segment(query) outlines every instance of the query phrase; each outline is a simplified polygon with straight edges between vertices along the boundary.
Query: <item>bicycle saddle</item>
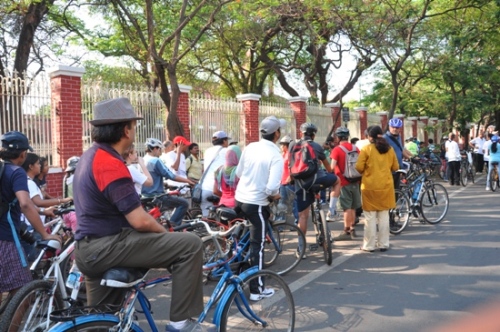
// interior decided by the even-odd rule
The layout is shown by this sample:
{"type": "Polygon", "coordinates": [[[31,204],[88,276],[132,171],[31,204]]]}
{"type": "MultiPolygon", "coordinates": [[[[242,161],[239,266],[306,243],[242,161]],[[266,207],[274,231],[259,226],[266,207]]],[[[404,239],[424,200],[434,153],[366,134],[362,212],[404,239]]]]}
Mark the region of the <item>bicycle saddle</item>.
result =
{"type": "Polygon", "coordinates": [[[218,207],[216,210],[216,220],[217,220],[223,223],[228,224],[228,222],[236,218],[237,218],[237,214],[233,209],[225,207],[218,207]]]}
{"type": "Polygon", "coordinates": [[[324,185],[320,184],[313,184],[310,189],[309,191],[314,193],[315,194],[319,193],[323,188],[324,190],[324,185]]]}
{"type": "Polygon", "coordinates": [[[145,204],[150,203],[156,198],[154,197],[141,197],[140,199],[142,204],[145,204]]]}
{"type": "Polygon", "coordinates": [[[129,288],[143,281],[144,277],[148,271],[148,269],[139,268],[135,268],[115,267],[117,268],[112,268],[106,271],[103,276],[101,281],[101,285],[104,286],[118,288],[129,288]]]}
{"type": "Polygon", "coordinates": [[[40,249],[42,249],[46,248],[46,250],[50,252],[54,252],[57,250],[61,249],[61,244],[59,241],[55,240],[42,240],[36,242],[36,247],[40,249]]]}

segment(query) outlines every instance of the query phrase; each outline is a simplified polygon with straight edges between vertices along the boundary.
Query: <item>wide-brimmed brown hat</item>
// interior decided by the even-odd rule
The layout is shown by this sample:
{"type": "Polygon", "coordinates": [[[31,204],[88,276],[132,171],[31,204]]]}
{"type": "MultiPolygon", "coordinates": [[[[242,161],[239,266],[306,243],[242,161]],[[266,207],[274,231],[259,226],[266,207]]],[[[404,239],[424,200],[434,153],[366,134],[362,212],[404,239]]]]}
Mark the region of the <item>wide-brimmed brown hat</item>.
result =
{"type": "Polygon", "coordinates": [[[95,126],[125,122],[133,120],[139,120],[144,118],[142,117],[138,117],[130,103],[129,99],[125,98],[117,98],[101,101],[95,104],[94,109],[94,119],[90,123],[95,126]]]}

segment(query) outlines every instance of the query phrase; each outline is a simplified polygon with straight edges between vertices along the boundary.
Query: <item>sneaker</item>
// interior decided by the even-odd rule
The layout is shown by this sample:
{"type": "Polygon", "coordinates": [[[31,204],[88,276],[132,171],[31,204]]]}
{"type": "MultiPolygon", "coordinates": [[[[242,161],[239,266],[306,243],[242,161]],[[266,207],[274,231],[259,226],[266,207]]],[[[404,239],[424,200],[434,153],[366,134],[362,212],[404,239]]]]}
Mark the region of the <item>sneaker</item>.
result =
{"type": "Polygon", "coordinates": [[[274,289],[270,288],[265,288],[264,290],[259,293],[261,294],[255,294],[251,293],[250,296],[250,300],[253,301],[258,301],[264,298],[267,298],[273,296],[275,292],[274,289]]]}
{"type": "Polygon", "coordinates": [[[183,328],[179,329],[177,329],[170,325],[170,324],[166,326],[166,332],[216,332],[217,330],[216,326],[212,324],[204,323],[198,323],[197,321],[193,320],[188,320],[183,328]]]}
{"type": "Polygon", "coordinates": [[[353,238],[353,240],[357,238],[356,232],[355,229],[351,229],[350,232],[350,236],[352,240],[353,238]]]}
{"type": "Polygon", "coordinates": [[[333,238],[334,241],[342,241],[351,240],[351,236],[350,234],[346,232],[342,232],[339,236],[333,238]]]}
{"type": "Polygon", "coordinates": [[[490,191],[490,187],[486,187],[486,191],[490,191]]]}
{"type": "Polygon", "coordinates": [[[330,212],[328,212],[326,217],[326,221],[328,222],[332,222],[336,220],[336,212],[333,212],[333,214],[330,212]]]}
{"type": "MultiPolygon", "coordinates": [[[[302,258],[300,259],[306,259],[307,257],[306,252],[305,254],[305,250],[303,254],[302,253],[302,258]]],[[[299,250],[297,250],[295,254],[298,259],[299,257],[299,250]]]]}

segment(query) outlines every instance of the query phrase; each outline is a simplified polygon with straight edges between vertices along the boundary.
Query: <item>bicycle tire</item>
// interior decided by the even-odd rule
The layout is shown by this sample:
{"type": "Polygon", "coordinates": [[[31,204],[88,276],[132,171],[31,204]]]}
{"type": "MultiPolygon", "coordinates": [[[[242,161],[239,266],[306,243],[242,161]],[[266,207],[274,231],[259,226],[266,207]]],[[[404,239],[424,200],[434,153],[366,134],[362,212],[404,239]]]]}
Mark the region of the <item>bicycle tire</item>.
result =
{"type": "Polygon", "coordinates": [[[12,298],[13,297],[12,293],[8,292],[4,292],[6,293],[2,293],[2,298],[0,302],[0,316],[1,316],[8,304],[12,298]]]}
{"type": "Polygon", "coordinates": [[[490,173],[490,178],[489,176],[490,182],[491,183],[489,183],[491,191],[495,192],[498,186],[498,181],[497,177],[496,170],[493,168],[490,173]]]}
{"type": "Polygon", "coordinates": [[[27,284],[17,291],[7,306],[2,316],[2,320],[0,324],[0,332],[15,331],[45,331],[44,327],[49,317],[50,312],[48,307],[51,296],[54,295],[53,310],[63,309],[63,300],[58,290],[52,295],[53,282],[46,280],[34,280],[27,284]],[[34,319],[28,321],[32,309],[35,309],[34,319]],[[39,302],[36,308],[33,308],[34,302],[39,302]]]}
{"type": "Polygon", "coordinates": [[[449,199],[447,191],[444,186],[440,184],[432,183],[433,184],[428,184],[422,196],[420,203],[420,211],[422,216],[425,221],[431,224],[436,224],[442,221],[446,215],[449,208],[449,199]]]}
{"type": "MultiPolygon", "coordinates": [[[[51,328],[51,332],[64,332],[68,331],[75,332],[73,331],[83,332],[87,331],[98,332],[109,332],[111,328],[119,324],[119,318],[112,318],[104,317],[101,315],[96,314],[95,320],[92,316],[82,317],[77,317],[74,321],[70,321],[58,324],[51,328]]],[[[133,323],[130,327],[130,331],[138,332],[142,330],[133,323]]]]}
{"type": "Polygon", "coordinates": [[[220,322],[220,331],[224,332],[229,331],[261,331],[265,330],[270,331],[293,331],[295,324],[295,308],[293,296],[286,282],[277,274],[271,271],[261,270],[242,279],[241,287],[235,287],[233,291],[225,303],[222,312],[220,322]],[[275,293],[270,297],[255,301],[250,301],[250,281],[257,279],[264,280],[266,288],[272,288],[275,293]],[[245,297],[248,302],[251,309],[257,316],[265,321],[268,324],[264,327],[244,317],[239,308],[242,304],[241,298],[241,294],[245,297]]]}
{"type": "Polygon", "coordinates": [[[273,236],[279,247],[278,249],[272,240],[268,237],[265,238],[264,254],[265,259],[263,268],[275,272],[279,275],[284,275],[294,269],[300,262],[305,251],[306,243],[305,237],[302,231],[294,224],[284,223],[282,224],[272,225],[273,236]],[[304,245],[299,248],[299,243],[301,240],[304,245]]]}
{"type": "Polygon", "coordinates": [[[462,185],[463,186],[465,187],[467,185],[468,181],[467,169],[463,164],[460,168],[460,181],[462,185]]]}
{"type": "Polygon", "coordinates": [[[407,196],[400,190],[396,188],[395,192],[396,202],[396,208],[389,210],[390,229],[390,233],[395,235],[399,234],[407,227],[410,217],[410,202],[407,196]]]}
{"type": "Polygon", "coordinates": [[[324,254],[324,258],[327,265],[331,265],[333,260],[332,245],[332,239],[328,224],[326,220],[325,212],[321,209],[319,215],[320,221],[319,219],[319,224],[321,228],[321,235],[323,239],[322,247],[323,247],[324,254]]]}

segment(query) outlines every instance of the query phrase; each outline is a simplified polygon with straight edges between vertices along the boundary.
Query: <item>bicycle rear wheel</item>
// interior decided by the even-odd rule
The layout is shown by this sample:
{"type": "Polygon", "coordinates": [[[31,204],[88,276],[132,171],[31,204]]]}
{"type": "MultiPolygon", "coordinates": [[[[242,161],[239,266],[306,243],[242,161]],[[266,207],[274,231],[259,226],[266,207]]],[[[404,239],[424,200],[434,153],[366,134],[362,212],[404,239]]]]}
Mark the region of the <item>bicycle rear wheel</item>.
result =
{"type": "Polygon", "coordinates": [[[323,238],[322,245],[324,253],[324,258],[327,265],[331,265],[333,260],[332,245],[332,239],[331,235],[324,211],[320,210],[318,223],[321,229],[321,231],[320,229],[322,240],[323,238]]]}
{"type": "Polygon", "coordinates": [[[495,192],[498,186],[498,176],[497,171],[493,168],[490,173],[490,183],[489,183],[491,191],[495,192]]]}
{"type": "Polygon", "coordinates": [[[408,223],[410,216],[410,202],[406,195],[400,190],[395,190],[396,202],[396,208],[389,210],[390,230],[390,234],[400,234],[406,227],[408,223]]]}
{"type": "MultiPolygon", "coordinates": [[[[113,331],[113,327],[117,326],[119,323],[119,318],[107,318],[100,315],[96,314],[97,317],[93,318],[92,316],[83,317],[77,317],[74,321],[70,321],[57,324],[49,331],[54,332],[76,331],[80,332],[82,331],[101,332],[106,332],[113,331]]],[[[130,331],[143,331],[134,324],[130,325],[130,331]]]]}
{"type": "Polygon", "coordinates": [[[467,167],[465,165],[461,165],[460,170],[460,181],[462,185],[463,186],[465,187],[467,185],[468,181],[467,167]]]}
{"type": "Polygon", "coordinates": [[[294,269],[299,263],[305,251],[305,237],[301,230],[294,224],[283,223],[283,224],[272,225],[272,235],[273,236],[275,243],[268,233],[265,240],[264,255],[265,259],[264,266],[265,269],[275,272],[279,275],[283,275],[294,269]],[[299,247],[299,243],[303,243],[303,245],[299,247]]]}
{"type": "Polygon", "coordinates": [[[2,316],[2,320],[0,324],[0,331],[45,331],[52,324],[49,318],[49,314],[53,310],[63,309],[63,301],[59,292],[57,291],[53,295],[53,282],[45,280],[34,280],[21,288],[12,298],[8,304],[2,316]],[[49,308],[51,297],[53,300],[52,308],[49,308]]]}
{"type": "Polygon", "coordinates": [[[265,270],[261,270],[246,277],[242,282],[240,287],[236,287],[224,305],[220,322],[220,331],[293,331],[295,322],[295,313],[294,300],[291,292],[287,284],[280,276],[273,272],[265,270]],[[264,281],[265,287],[274,290],[274,294],[269,297],[265,297],[257,301],[250,301],[250,282],[260,282],[260,279],[264,281]],[[247,318],[250,313],[255,314],[259,319],[265,322],[265,325],[257,324],[247,318]],[[247,303],[251,312],[248,311],[244,305],[247,303]]]}
{"type": "Polygon", "coordinates": [[[449,206],[449,199],[448,194],[444,186],[440,184],[432,183],[433,184],[428,184],[422,196],[420,204],[421,214],[425,221],[431,224],[436,224],[443,220],[447,213],[449,206]]]}

